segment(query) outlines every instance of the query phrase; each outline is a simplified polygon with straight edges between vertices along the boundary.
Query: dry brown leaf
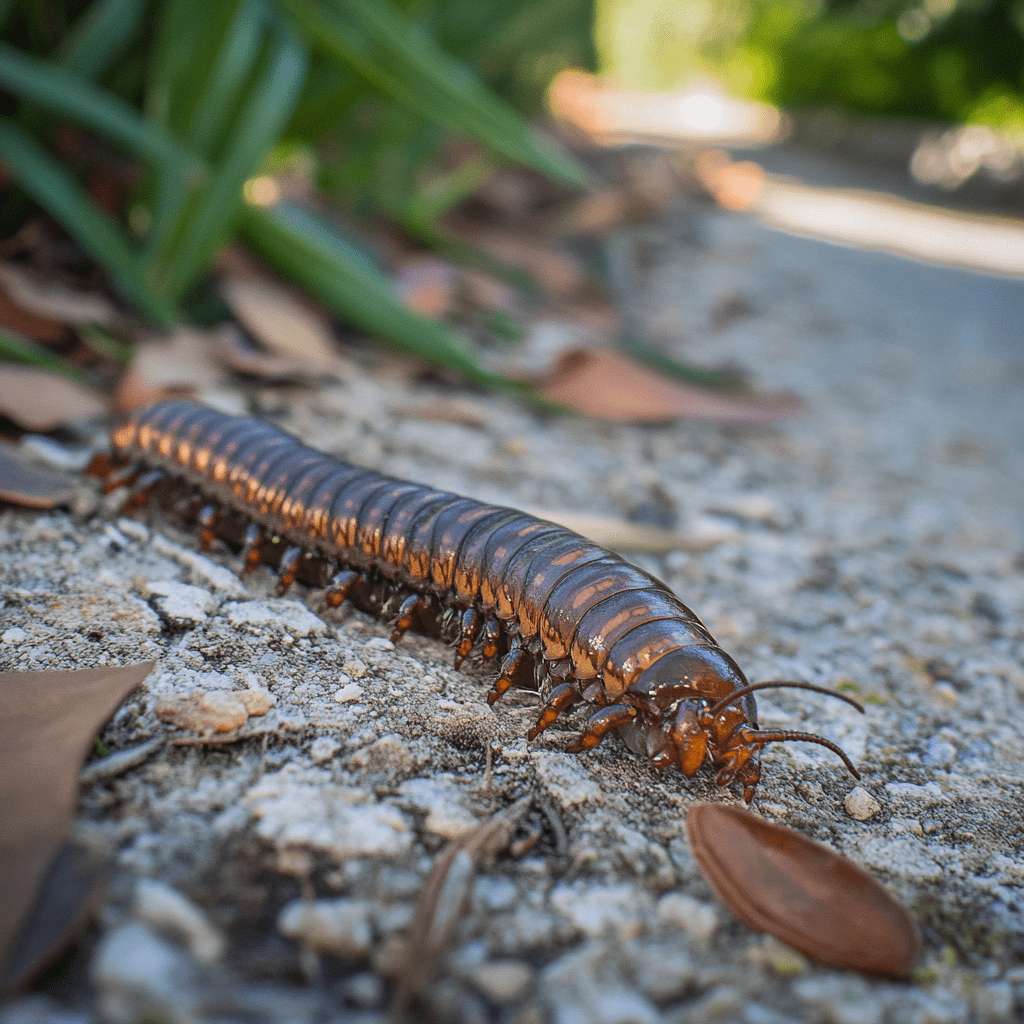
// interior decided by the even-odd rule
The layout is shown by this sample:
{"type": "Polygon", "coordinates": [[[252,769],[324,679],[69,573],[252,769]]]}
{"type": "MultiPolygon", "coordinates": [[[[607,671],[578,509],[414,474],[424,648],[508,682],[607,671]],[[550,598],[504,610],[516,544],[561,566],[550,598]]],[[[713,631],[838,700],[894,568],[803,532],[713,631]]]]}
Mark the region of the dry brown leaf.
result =
{"type": "Polygon", "coordinates": [[[334,340],[328,317],[298,299],[288,288],[268,279],[258,281],[227,277],[220,285],[222,295],[236,317],[251,335],[275,354],[295,361],[306,368],[307,372],[329,373],[335,366],[334,340]]]}
{"type": "Polygon", "coordinates": [[[661,554],[679,550],[703,551],[715,546],[719,541],[710,538],[702,541],[696,541],[678,532],[651,524],[633,522],[614,517],[526,506],[522,511],[573,531],[602,546],[618,552],[661,554]]]}
{"type": "Polygon", "coordinates": [[[920,936],[910,913],[873,877],[845,857],[791,829],[767,821],[736,806],[701,803],[689,810],[686,821],[692,852],[704,876],[723,902],[750,927],[770,934],[812,958],[829,965],[887,977],[908,978],[920,946],[920,936]]]}
{"type": "Polygon", "coordinates": [[[150,672],[154,663],[68,672],[0,672],[0,806],[0,964],[7,964],[15,938],[31,906],[36,888],[54,859],[68,831],[77,796],[79,772],[98,729],[150,672]]]}
{"type": "Polygon", "coordinates": [[[472,401],[459,399],[439,399],[416,406],[403,406],[393,407],[391,411],[393,415],[410,419],[455,424],[482,429],[486,427],[489,421],[485,407],[472,401]]]}
{"type": "Polygon", "coordinates": [[[99,292],[74,290],[46,280],[10,263],[0,265],[0,283],[17,305],[38,315],[72,326],[114,326],[118,323],[119,317],[116,307],[99,292]]]}
{"type": "Polygon", "coordinates": [[[223,380],[224,375],[214,361],[213,352],[217,347],[222,328],[204,330],[178,325],[165,335],[142,340],[135,346],[132,364],[118,383],[114,397],[115,406],[118,412],[129,412],[173,395],[196,391],[211,387],[223,380]]]}
{"type": "Polygon", "coordinates": [[[105,400],[97,393],[63,376],[37,368],[0,362],[0,412],[27,430],[45,432],[78,421],[104,416],[108,410],[105,400]]]}
{"type": "Polygon", "coordinates": [[[5,289],[0,288],[0,326],[18,335],[40,342],[60,342],[67,338],[69,331],[66,325],[52,318],[41,316],[23,307],[12,299],[5,289]]]}
{"type": "Polygon", "coordinates": [[[436,258],[420,258],[408,262],[397,274],[395,282],[396,291],[404,304],[415,312],[432,319],[440,319],[452,311],[455,305],[458,276],[455,268],[447,261],[436,258]]]}
{"type": "Polygon", "coordinates": [[[207,736],[216,733],[230,732],[244,725],[250,716],[262,716],[269,710],[273,702],[269,694],[258,690],[234,691],[230,690],[198,691],[164,698],[157,702],[155,712],[159,719],[178,728],[185,729],[207,736]]]}
{"type": "Polygon", "coordinates": [[[794,396],[781,394],[729,393],[703,388],[667,377],[643,364],[611,350],[595,348],[575,348],[563,352],[538,385],[540,395],[552,402],[597,418],[621,422],[662,423],[678,419],[692,419],[720,423],[769,423],[799,411],[802,405],[794,396]]]}
{"type": "Polygon", "coordinates": [[[398,985],[390,1010],[391,1021],[399,1021],[411,1002],[423,991],[450,947],[457,928],[463,919],[476,871],[508,845],[517,825],[529,810],[534,797],[528,795],[448,844],[438,857],[420,893],[404,945],[404,954],[399,958],[398,985]]]}
{"type": "Polygon", "coordinates": [[[76,481],[64,474],[33,464],[26,460],[20,449],[6,442],[0,442],[0,500],[24,507],[40,509],[50,509],[68,502],[77,491],[76,481]]]}

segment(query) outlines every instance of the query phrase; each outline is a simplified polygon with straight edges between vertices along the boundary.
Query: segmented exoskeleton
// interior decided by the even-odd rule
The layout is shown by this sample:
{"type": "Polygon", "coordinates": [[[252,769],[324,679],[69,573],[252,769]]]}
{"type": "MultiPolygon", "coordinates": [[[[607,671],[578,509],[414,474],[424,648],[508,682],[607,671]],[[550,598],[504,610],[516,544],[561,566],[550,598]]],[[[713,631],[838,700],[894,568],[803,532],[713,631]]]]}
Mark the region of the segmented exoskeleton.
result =
{"type": "Polygon", "coordinates": [[[160,483],[183,484],[196,496],[204,548],[218,535],[240,546],[247,570],[264,561],[279,567],[281,594],[297,579],[325,588],[326,603],[336,607],[348,598],[362,608],[393,618],[396,643],[410,627],[448,626],[454,631],[456,668],[478,646],[484,659],[502,658],[487,700],[492,705],[531,669],[548,690],[542,711],[528,735],[531,740],[579,701],[596,706],[568,752],[594,748],[612,728],[658,769],[676,765],[688,778],[709,763],[720,786],[738,782],[749,802],[760,775],[759,754],[766,743],[800,740],[827,746],[860,778],[844,751],[824,738],[803,732],[758,730],[754,690],[784,686],[818,690],[861,707],[847,696],[805,683],[770,681],[751,685],[697,616],[658,579],[573,532],[527,514],[393,478],[330,458],[274,427],[254,419],[229,416],[189,402],[171,400],[137,412],[112,434],[115,468],[105,467],[108,492],[127,484],[137,505],[160,483]]]}

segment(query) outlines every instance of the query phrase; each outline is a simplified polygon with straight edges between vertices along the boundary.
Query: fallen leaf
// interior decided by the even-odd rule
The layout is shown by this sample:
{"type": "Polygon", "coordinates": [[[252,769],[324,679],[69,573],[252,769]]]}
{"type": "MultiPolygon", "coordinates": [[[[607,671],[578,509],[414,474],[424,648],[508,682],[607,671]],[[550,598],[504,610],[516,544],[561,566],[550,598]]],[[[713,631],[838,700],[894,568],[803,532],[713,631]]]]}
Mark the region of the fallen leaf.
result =
{"type": "Polygon", "coordinates": [[[135,346],[132,364],[120,380],[115,391],[114,402],[118,412],[125,413],[168,397],[211,387],[223,380],[224,374],[214,361],[213,354],[221,328],[204,330],[178,325],[167,334],[142,340],[135,346]]]}
{"type": "Polygon", "coordinates": [[[76,481],[64,474],[35,465],[27,461],[20,449],[8,443],[0,441],[0,500],[24,507],[42,509],[49,509],[68,503],[77,490],[76,481]]]}
{"type": "Polygon", "coordinates": [[[522,511],[573,531],[602,546],[618,552],[661,554],[679,550],[704,551],[716,546],[718,541],[712,538],[697,540],[673,530],[646,523],[639,523],[608,516],[526,506],[522,511]]]}
{"type": "Polygon", "coordinates": [[[436,258],[419,258],[409,262],[398,272],[395,283],[397,293],[406,306],[423,316],[434,319],[440,319],[452,311],[455,304],[458,275],[454,267],[446,261],[436,258]]]}
{"type": "Polygon", "coordinates": [[[0,362],[0,412],[26,430],[46,432],[80,420],[97,418],[106,414],[108,406],[98,393],[63,376],[37,368],[0,362]]]}
{"type": "Polygon", "coordinates": [[[163,698],[156,703],[155,713],[159,719],[178,728],[189,730],[204,736],[232,731],[243,726],[250,716],[263,716],[273,704],[273,699],[266,692],[258,690],[226,690],[198,691],[163,698]]]}
{"type": "Polygon", "coordinates": [[[736,806],[699,803],[688,811],[686,822],[692,851],[704,877],[727,906],[753,929],[771,934],[806,955],[831,966],[894,978],[907,978],[920,948],[920,937],[912,916],[878,881],[847,858],[789,828],[769,822],[736,806]]]}
{"type": "Polygon", "coordinates": [[[17,305],[40,316],[76,327],[89,325],[110,327],[118,325],[119,316],[114,304],[98,292],[74,290],[46,280],[15,265],[9,263],[0,265],[0,283],[17,305]]]}
{"type": "Polygon", "coordinates": [[[228,278],[221,281],[220,289],[225,301],[249,333],[274,354],[294,360],[311,372],[322,373],[330,372],[335,366],[334,338],[327,316],[301,301],[287,288],[269,279],[256,281],[238,278],[228,278]]]}
{"type": "Polygon", "coordinates": [[[453,399],[440,399],[417,406],[403,406],[393,407],[391,411],[393,415],[410,419],[455,424],[481,429],[486,427],[489,421],[486,409],[478,403],[467,400],[453,399]]]}
{"type": "Polygon", "coordinates": [[[574,348],[562,352],[553,366],[538,382],[538,393],[549,401],[597,418],[621,422],[662,423],[677,419],[691,419],[720,423],[768,423],[800,411],[800,401],[793,395],[726,392],[702,388],[669,378],[626,356],[608,349],[594,348],[574,348]]]}
{"type": "Polygon", "coordinates": [[[4,288],[0,288],[0,326],[20,336],[42,342],[59,342],[68,338],[69,330],[65,324],[50,317],[41,316],[22,306],[13,299],[4,288]]]}
{"type": "MultiPolygon", "coordinates": [[[[151,671],[154,663],[66,672],[0,672],[0,804],[0,964],[20,963],[20,978],[31,973],[14,950],[15,940],[31,908],[37,887],[50,867],[67,834],[76,801],[80,770],[98,729],[151,671]]],[[[59,935],[46,954],[53,954],[59,935]]]]}
{"type": "Polygon", "coordinates": [[[397,1021],[431,979],[442,959],[449,951],[457,929],[464,917],[476,871],[508,845],[519,821],[525,816],[534,799],[530,794],[449,843],[438,857],[420,893],[404,944],[404,954],[399,957],[397,975],[398,984],[391,1006],[390,1020],[397,1021]]]}

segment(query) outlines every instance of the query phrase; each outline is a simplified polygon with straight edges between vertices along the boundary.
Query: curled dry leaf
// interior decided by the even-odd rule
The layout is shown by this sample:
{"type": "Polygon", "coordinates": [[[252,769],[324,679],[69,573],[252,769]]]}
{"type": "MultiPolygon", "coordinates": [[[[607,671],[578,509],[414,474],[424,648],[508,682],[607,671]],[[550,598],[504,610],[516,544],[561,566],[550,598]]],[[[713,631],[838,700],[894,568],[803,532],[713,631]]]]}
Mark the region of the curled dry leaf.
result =
{"type": "Polygon", "coordinates": [[[0,412],[24,429],[45,432],[81,420],[97,418],[106,414],[108,405],[97,393],[60,375],[36,368],[0,362],[0,412]]]}
{"type": "Polygon", "coordinates": [[[334,340],[329,321],[325,315],[296,298],[291,291],[274,281],[228,278],[221,282],[220,289],[225,301],[248,332],[275,355],[289,359],[310,373],[328,373],[335,366],[334,340]]]}
{"type": "Polygon", "coordinates": [[[438,857],[420,893],[398,968],[398,985],[391,1007],[390,1020],[399,1021],[413,999],[417,997],[430,980],[454,939],[457,928],[463,918],[476,871],[508,845],[518,823],[530,809],[533,797],[527,795],[449,843],[438,857]]]}
{"type": "Polygon", "coordinates": [[[165,335],[147,338],[136,345],[131,365],[118,384],[115,395],[115,406],[119,412],[128,412],[175,394],[200,390],[215,386],[224,376],[213,360],[213,352],[220,329],[202,330],[178,325],[165,335]]]}
{"type": "Polygon", "coordinates": [[[77,794],[81,767],[98,729],[151,671],[153,663],[68,672],[0,672],[0,817],[0,969],[11,988],[29,977],[48,957],[58,952],[73,914],[67,907],[45,942],[40,938],[38,914],[33,920],[33,897],[48,871],[53,872],[55,860],[69,828],[77,794]],[[28,948],[36,951],[27,958],[28,948]]]}
{"type": "Polygon", "coordinates": [[[789,828],[766,821],[736,806],[700,803],[687,812],[687,825],[691,848],[702,873],[723,902],[750,927],[771,934],[806,955],[831,966],[894,978],[908,978],[920,945],[920,936],[911,915],[878,881],[847,858],[789,828]]]}
{"type": "Polygon", "coordinates": [[[706,551],[720,543],[719,538],[708,538],[700,540],[654,524],[633,522],[615,517],[526,506],[522,510],[529,514],[576,532],[602,546],[617,552],[638,552],[654,554],[662,554],[679,550],[706,551]]]}
{"type": "Polygon", "coordinates": [[[76,327],[89,326],[115,326],[120,318],[114,304],[97,292],[76,290],[48,281],[13,264],[0,264],[0,283],[3,289],[18,306],[41,317],[76,327]]]}
{"type": "Polygon", "coordinates": [[[40,509],[50,509],[69,502],[76,492],[77,486],[75,481],[64,474],[35,465],[27,461],[24,455],[17,447],[0,441],[0,500],[24,507],[40,509]]]}
{"type": "Polygon", "coordinates": [[[703,388],[670,378],[620,353],[600,348],[573,348],[562,352],[554,365],[538,383],[538,391],[547,400],[596,418],[622,422],[661,423],[679,419],[694,419],[710,422],[765,424],[798,412],[802,405],[793,395],[726,392],[703,388]]]}

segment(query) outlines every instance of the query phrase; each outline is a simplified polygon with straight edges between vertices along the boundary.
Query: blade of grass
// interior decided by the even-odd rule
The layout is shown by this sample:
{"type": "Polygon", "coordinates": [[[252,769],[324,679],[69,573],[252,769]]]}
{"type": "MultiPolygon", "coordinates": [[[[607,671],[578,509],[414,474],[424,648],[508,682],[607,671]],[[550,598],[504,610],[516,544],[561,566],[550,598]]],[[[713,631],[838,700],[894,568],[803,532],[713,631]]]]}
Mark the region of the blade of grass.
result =
{"type": "Polygon", "coordinates": [[[166,297],[154,291],[140,273],[137,254],[124,240],[112,222],[91,201],[75,179],[23,131],[7,119],[0,119],[0,154],[11,166],[23,190],[56,219],[76,240],[82,248],[101,263],[121,290],[153,319],[167,325],[174,319],[175,307],[166,297]]]}
{"type": "Polygon", "coordinates": [[[65,38],[55,60],[65,68],[91,80],[98,78],[106,69],[115,55],[122,51],[137,34],[148,4],[147,0],[94,0],[65,38]]]}
{"type": "Polygon", "coordinates": [[[223,159],[213,171],[196,204],[186,209],[170,251],[163,254],[161,265],[164,286],[170,295],[180,298],[207,264],[237,218],[242,202],[242,185],[256,171],[267,152],[278,139],[293,110],[301,88],[307,61],[306,53],[293,33],[283,23],[274,23],[265,51],[227,143],[223,159]]]}
{"type": "Polygon", "coordinates": [[[201,165],[180,147],[176,140],[158,125],[140,116],[134,108],[119,98],[93,85],[89,80],[52,63],[39,60],[0,42],[0,85],[29,101],[52,112],[66,116],[123,147],[130,152],[156,164],[164,165],[170,173],[184,174],[187,168],[197,174],[201,165]]]}
{"type": "Polygon", "coordinates": [[[218,48],[202,93],[202,102],[197,107],[190,123],[188,137],[197,151],[212,156],[219,141],[226,137],[230,117],[259,56],[267,12],[263,2],[249,2],[239,8],[218,48]]]}
{"type": "Polygon", "coordinates": [[[85,381],[86,375],[38,344],[0,327],[0,358],[32,366],[62,374],[76,381],[85,381]]]}
{"type": "Polygon", "coordinates": [[[354,249],[325,223],[294,204],[284,203],[271,207],[246,207],[241,229],[244,239],[283,273],[320,299],[335,315],[372,336],[382,338],[430,362],[454,368],[472,380],[492,386],[510,387],[514,385],[481,367],[461,337],[443,325],[415,314],[399,301],[389,280],[374,267],[365,254],[354,249]]]}
{"type": "Polygon", "coordinates": [[[475,139],[507,158],[573,184],[584,184],[588,172],[578,163],[537,137],[510,107],[491,93],[466,69],[438,48],[429,38],[381,0],[275,0],[318,47],[346,63],[388,96],[432,123],[475,139]]]}

